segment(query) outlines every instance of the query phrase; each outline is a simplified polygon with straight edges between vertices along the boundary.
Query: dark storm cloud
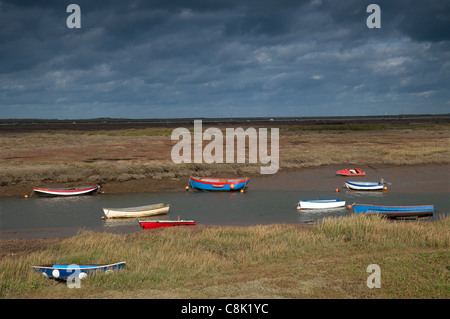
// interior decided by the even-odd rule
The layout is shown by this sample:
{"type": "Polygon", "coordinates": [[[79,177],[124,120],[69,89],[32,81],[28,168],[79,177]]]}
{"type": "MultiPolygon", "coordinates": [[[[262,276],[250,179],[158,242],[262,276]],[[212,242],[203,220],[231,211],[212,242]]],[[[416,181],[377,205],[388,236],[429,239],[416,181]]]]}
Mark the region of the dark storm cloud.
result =
{"type": "Polygon", "coordinates": [[[252,1],[69,1],[0,1],[0,117],[56,117],[63,118],[96,117],[269,116],[347,115],[449,112],[450,93],[446,84],[450,79],[449,49],[450,11],[448,1],[333,1],[329,0],[279,1],[270,0],[252,1]],[[71,2],[81,6],[81,29],[68,29],[66,25],[66,8],[71,2]],[[381,8],[381,29],[367,29],[367,5],[377,3],[381,8]]]}

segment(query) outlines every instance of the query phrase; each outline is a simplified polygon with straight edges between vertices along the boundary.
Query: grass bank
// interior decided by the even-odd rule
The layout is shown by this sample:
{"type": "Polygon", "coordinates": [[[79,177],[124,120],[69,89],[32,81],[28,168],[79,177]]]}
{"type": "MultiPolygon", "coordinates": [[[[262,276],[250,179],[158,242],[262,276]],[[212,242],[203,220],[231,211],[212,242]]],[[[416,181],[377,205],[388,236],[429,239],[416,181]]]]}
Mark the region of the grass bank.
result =
{"type": "Polygon", "coordinates": [[[5,256],[0,263],[0,297],[5,298],[446,298],[450,298],[449,275],[450,218],[446,218],[435,222],[394,222],[375,216],[361,216],[353,215],[345,218],[325,220],[317,226],[277,225],[242,227],[219,227],[203,226],[144,231],[126,235],[103,233],[82,232],[42,250],[19,256],[5,256]],[[109,275],[97,275],[81,282],[81,289],[69,289],[65,284],[47,279],[31,270],[31,265],[51,263],[110,263],[126,260],[127,264],[122,271],[109,275]],[[377,264],[381,270],[381,289],[371,289],[367,288],[367,266],[377,264]]]}

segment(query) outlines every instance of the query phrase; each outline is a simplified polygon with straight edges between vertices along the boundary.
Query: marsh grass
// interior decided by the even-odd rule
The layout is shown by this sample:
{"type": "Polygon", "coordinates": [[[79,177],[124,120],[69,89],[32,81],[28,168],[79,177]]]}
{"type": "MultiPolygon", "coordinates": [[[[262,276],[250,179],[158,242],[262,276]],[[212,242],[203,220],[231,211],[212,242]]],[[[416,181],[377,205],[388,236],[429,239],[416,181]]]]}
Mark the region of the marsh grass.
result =
{"type": "MultiPolygon", "coordinates": [[[[239,164],[231,163],[197,164],[193,163],[174,164],[170,156],[172,147],[177,141],[171,141],[168,127],[140,129],[84,132],[43,132],[16,134],[6,134],[0,137],[0,186],[25,186],[54,183],[66,186],[77,183],[101,183],[153,180],[184,180],[190,175],[243,175],[252,176],[259,175],[260,163],[255,164],[247,163],[239,164]]],[[[450,164],[450,126],[445,124],[390,125],[386,124],[350,124],[340,125],[287,126],[280,128],[280,170],[338,164],[347,165],[409,165],[450,164]]]]}
{"type": "Polygon", "coordinates": [[[352,215],[345,218],[327,219],[318,225],[309,227],[294,225],[271,225],[244,227],[231,227],[198,226],[194,228],[177,228],[147,231],[126,235],[104,233],[82,232],[46,250],[15,258],[6,256],[0,263],[0,295],[4,298],[182,298],[405,298],[446,298],[450,296],[448,283],[449,217],[435,222],[392,222],[377,216],[364,216],[352,215]],[[53,262],[70,263],[112,263],[126,260],[126,265],[123,270],[110,275],[99,274],[82,281],[82,289],[68,289],[65,285],[43,277],[31,270],[31,265],[45,264],[53,262]],[[382,289],[370,289],[366,287],[367,265],[379,264],[382,270],[382,289]]]}
{"type": "Polygon", "coordinates": [[[369,130],[340,130],[311,131],[305,130],[280,132],[280,140],[284,141],[280,149],[281,159],[281,167],[287,168],[306,167],[312,167],[324,165],[351,163],[358,165],[374,165],[378,164],[403,165],[441,164],[450,162],[450,127],[442,126],[440,131],[403,129],[369,130]]]}
{"type": "Polygon", "coordinates": [[[450,245],[450,218],[444,218],[437,222],[397,221],[393,221],[381,218],[375,214],[373,215],[353,216],[349,219],[344,217],[336,218],[326,218],[321,224],[316,227],[315,231],[324,235],[330,238],[337,239],[347,242],[352,242],[354,245],[363,244],[364,246],[373,244],[378,245],[386,244],[390,248],[394,242],[398,248],[405,246],[443,248],[448,248],[450,245]]]}

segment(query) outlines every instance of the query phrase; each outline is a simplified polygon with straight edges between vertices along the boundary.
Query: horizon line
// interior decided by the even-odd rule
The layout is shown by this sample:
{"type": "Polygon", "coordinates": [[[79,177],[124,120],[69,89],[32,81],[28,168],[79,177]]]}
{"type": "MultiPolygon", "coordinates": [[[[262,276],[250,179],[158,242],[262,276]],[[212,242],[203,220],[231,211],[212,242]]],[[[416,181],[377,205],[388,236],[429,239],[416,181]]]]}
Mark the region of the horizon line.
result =
{"type": "Polygon", "coordinates": [[[9,122],[16,121],[14,122],[27,121],[37,121],[41,122],[46,121],[65,122],[70,121],[74,122],[79,121],[79,122],[108,120],[116,122],[119,121],[170,121],[203,120],[218,120],[222,121],[239,120],[270,120],[274,121],[279,120],[295,120],[302,119],[300,120],[317,119],[341,119],[364,118],[391,118],[414,117],[450,117],[450,113],[440,113],[436,114],[426,113],[428,114],[420,113],[418,114],[402,114],[380,115],[382,114],[374,115],[362,115],[340,116],[287,116],[243,117],[188,117],[166,118],[137,118],[115,117],[78,118],[69,119],[71,118],[64,119],[54,118],[0,118],[0,122],[9,122]]]}

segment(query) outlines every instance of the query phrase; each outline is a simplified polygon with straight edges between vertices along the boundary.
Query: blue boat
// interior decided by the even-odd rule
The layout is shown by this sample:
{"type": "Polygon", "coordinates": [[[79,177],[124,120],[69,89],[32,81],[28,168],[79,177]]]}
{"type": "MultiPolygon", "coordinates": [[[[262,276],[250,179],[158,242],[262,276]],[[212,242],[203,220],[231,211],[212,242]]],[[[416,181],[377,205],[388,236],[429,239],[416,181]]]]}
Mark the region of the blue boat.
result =
{"type": "Polygon", "coordinates": [[[250,179],[246,177],[244,178],[216,178],[194,177],[191,176],[189,181],[190,187],[200,190],[215,191],[236,191],[244,189],[248,183],[250,179]]]}
{"type": "Polygon", "coordinates": [[[113,264],[83,264],[79,265],[75,264],[54,264],[35,266],[31,266],[34,270],[41,273],[45,276],[49,278],[60,280],[67,280],[70,275],[77,274],[78,278],[82,279],[98,271],[108,273],[113,271],[122,269],[125,265],[125,261],[117,263],[113,264]]]}
{"type": "Polygon", "coordinates": [[[346,180],[345,185],[348,189],[357,190],[383,190],[387,189],[386,184],[389,184],[383,181],[378,182],[374,182],[356,181],[347,181],[346,180]]]}
{"type": "Polygon", "coordinates": [[[370,213],[381,214],[389,218],[410,217],[423,217],[432,216],[434,212],[434,205],[427,205],[405,206],[389,206],[381,205],[359,204],[354,204],[353,207],[355,213],[370,213]]]}

